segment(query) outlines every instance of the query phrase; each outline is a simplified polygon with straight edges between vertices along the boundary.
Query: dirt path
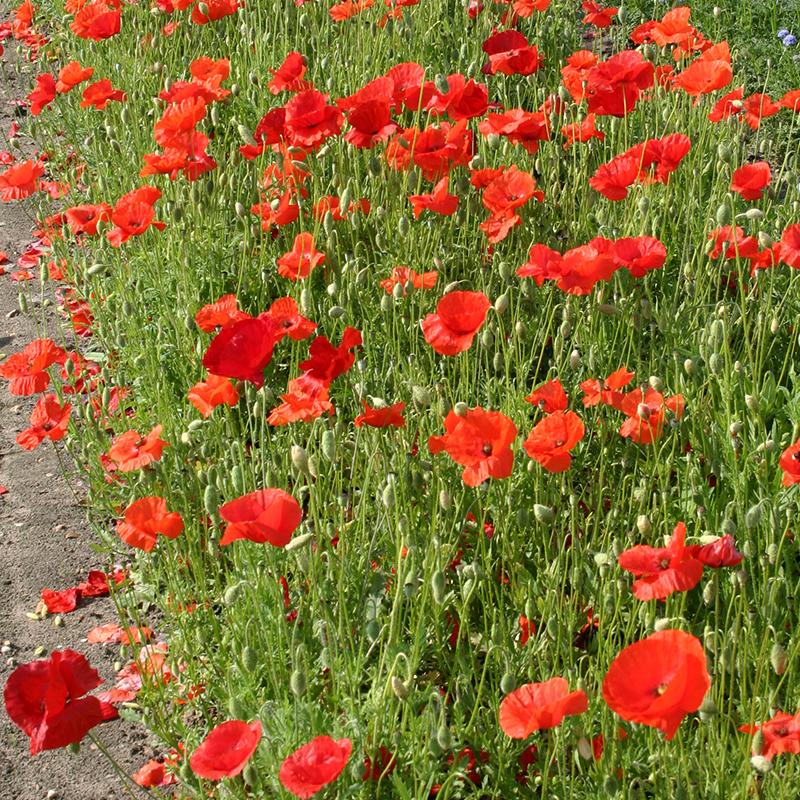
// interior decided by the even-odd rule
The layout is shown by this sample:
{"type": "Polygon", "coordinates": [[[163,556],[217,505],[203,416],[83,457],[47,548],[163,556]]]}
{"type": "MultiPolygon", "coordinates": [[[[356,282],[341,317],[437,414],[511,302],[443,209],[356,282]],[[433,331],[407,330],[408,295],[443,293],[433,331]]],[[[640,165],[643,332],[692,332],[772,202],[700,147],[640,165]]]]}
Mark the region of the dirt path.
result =
{"type": "MultiPolygon", "coordinates": [[[[53,650],[68,647],[84,652],[109,686],[118,647],[86,644],[86,633],[98,624],[117,621],[113,603],[105,597],[82,602],[77,610],[63,617],[63,627],[55,627],[52,617],[36,623],[25,615],[35,609],[42,588],[62,589],[85,579],[90,568],[103,568],[89,546],[91,539],[81,508],[62,474],[51,442],[29,454],[14,444],[16,433],[27,427],[33,400],[10,396],[5,379],[0,381],[0,484],[9,490],[0,497],[0,685],[4,685],[15,665],[34,659],[53,650]]],[[[28,756],[28,739],[10,721],[0,703],[0,800],[112,800],[129,796],[104,755],[86,741],[77,755],[64,750],[45,752],[35,757],[28,756]]],[[[7,275],[0,277],[0,355],[15,352],[43,333],[36,331],[32,321],[18,312],[17,288],[7,275]]],[[[120,720],[99,727],[96,731],[129,775],[152,754],[145,745],[143,732],[131,723],[120,720]]],[[[19,204],[0,204],[0,247],[14,261],[31,240],[32,221],[19,204]]],[[[0,127],[6,133],[14,117],[14,97],[26,94],[26,80],[18,81],[9,69],[10,81],[0,80],[0,127]]],[[[8,43],[5,61],[13,61],[13,42],[8,43]]]]}

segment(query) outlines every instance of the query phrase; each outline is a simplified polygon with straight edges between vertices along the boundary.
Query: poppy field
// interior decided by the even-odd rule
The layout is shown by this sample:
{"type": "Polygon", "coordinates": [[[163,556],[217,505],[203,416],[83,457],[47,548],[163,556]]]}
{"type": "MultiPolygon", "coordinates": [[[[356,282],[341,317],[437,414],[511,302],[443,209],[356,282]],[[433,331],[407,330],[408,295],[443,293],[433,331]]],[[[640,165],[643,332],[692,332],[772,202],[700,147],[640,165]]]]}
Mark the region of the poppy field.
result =
{"type": "Polygon", "coordinates": [[[164,749],[128,779],[132,796],[243,798],[798,798],[800,742],[798,637],[800,430],[800,64],[794,54],[800,9],[767,4],[744,25],[740,3],[702,11],[655,1],[610,8],[592,0],[294,0],[24,0],[0,25],[3,48],[19,48],[31,89],[0,153],[0,200],[25,203],[37,219],[35,241],[1,280],[17,280],[22,312],[61,319],[61,337],[45,335],[0,362],[10,393],[38,399],[20,448],[57,447],[89,490],[87,510],[105,568],[75,587],[36,587],[39,617],[73,612],[88,597],[110,592],[120,618],[85,632],[90,644],[119,650],[117,678],[102,684],[88,657],[68,648],[17,668],[4,688],[5,709],[32,753],[101,739],[117,717],[141,720],[164,749]],[[760,65],[746,43],[754,24],[770,27],[771,53],[760,65]]]}

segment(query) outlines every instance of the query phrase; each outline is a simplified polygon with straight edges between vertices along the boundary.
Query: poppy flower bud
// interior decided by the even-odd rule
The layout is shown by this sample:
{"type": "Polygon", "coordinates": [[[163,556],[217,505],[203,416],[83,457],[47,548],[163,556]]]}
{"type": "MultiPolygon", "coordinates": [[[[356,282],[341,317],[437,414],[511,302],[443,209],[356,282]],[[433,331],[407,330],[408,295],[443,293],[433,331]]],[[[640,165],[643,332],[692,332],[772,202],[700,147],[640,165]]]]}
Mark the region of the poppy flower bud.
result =
{"type": "Polygon", "coordinates": [[[707,694],[699,708],[698,711],[700,718],[704,722],[709,720],[715,716],[718,712],[717,707],[710,695],[711,694],[707,694]]]}
{"type": "Polygon", "coordinates": [[[594,756],[591,743],[582,735],[577,742],[577,752],[581,758],[587,761],[592,760],[594,756]]]}
{"type": "Polygon", "coordinates": [[[437,570],[431,577],[431,590],[434,601],[440,606],[445,600],[446,588],[446,579],[445,575],[441,570],[437,570]]]}
{"type": "Polygon", "coordinates": [[[405,215],[401,215],[398,221],[398,231],[402,237],[406,237],[410,231],[410,223],[408,219],[405,215]]]}
{"type": "Polygon", "coordinates": [[[527,327],[523,321],[519,320],[515,325],[515,333],[520,339],[524,339],[527,333],[527,327]]]}
{"type": "Polygon", "coordinates": [[[508,694],[516,688],[517,683],[514,674],[507,672],[501,677],[500,686],[501,690],[504,694],[508,694]]]}
{"type": "Polygon", "coordinates": [[[758,246],[762,249],[767,249],[771,247],[773,243],[772,237],[764,231],[759,231],[757,238],[758,242],[758,246]]]}
{"type": "Polygon", "coordinates": [[[572,370],[576,370],[581,364],[581,357],[579,352],[577,349],[573,349],[570,355],[569,360],[569,365],[572,370]]]}
{"type": "Polygon", "coordinates": [[[709,358],[709,367],[714,374],[719,374],[721,371],[723,366],[722,359],[719,353],[713,352],[709,358]]]}
{"type": "Polygon", "coordinates": [[[382,492],[382,501],[385,508],[390,509],[394,507],[396,498],[394,480],[390,480],[384,488],[382,492]]]}
{"type": "MultiPolygon", "coordinates": [[[[761,755],[753,755],[750,760],[751,765],[755,771],[761,774],[766,774],[773,768],[773,764],[770,759],[761,755]]],[[[764,738],[762,733],[759,731],[754,735],[753,742],[753,749],[755,750],[757,745],[760,749],[763,749],[763,742],[764,738]]]]}
{"type": "Polygon", "coordinates": [[[692,376],[695,374],[696,368],[695,362],[691,358],[686,358],[683,363],[684,370],[688,376],[692,376]]]}
{"type": "Polygon", "coordinates": [[[658,392],[662,392],[664,388],[663,380],[657,376],[649,376],[648,382],[651,388],[658,392]]]}
{"type": "Polygon", "coordinates": [[[204,508],[207,514],[212,515],[216,513],[219,507],[219,499],[216,488],[213,484],[209,484],[204,491],[204,508]]]}
{"type": "Polygon", "coordinates": [[[398,699],[403,700],[407,698],[409,691],[407,686],[398,676],[392,676],[390,683],[392,691],[398,699]]]}
{"type": "Polygon", "coordinates": [[[375,157],[371,157],[368,163],[368,171],[371,177],[379,177],[382,173],[382,164],[380,160],[375,157]]]}
{"type": "Polygon", "coordinates": [[[305,673],[301,668],[297,668],[290,674],[290,688],[295,697],[301,697],[305,694],[307,686],[305,673]]]}
{"type": "Polygon", "coordinates": [[[223,596],[223,603],[227,606],[233,606],[241,596],[243,591],[248,585],[246,581],[239,581],[239,582],[228,587],[223,596]]]}
{"type": "Polygon", "coordinates": [[[555,518],[555,510],[551,507],[541,504],[533,504],[533,511],[535,520],[542,524],[552,524],[555,518]]]}
{"type": "Polygon", "coordinates": [[[617,19],[620,23],[625,24],[628,18],[627,9],[625,6],[620,6],[617,11],[617,19]]]}
{"type": "Polygon", "coordinates": [[[305,449],[299,445],[293,444],[290,452],[292,464],[296,471],[302,474],[307,474],[309,470],[309,460],[308,455],[305,449]]]}
{"type": "Polygon", "coordinates": [[[703,602],[708,606],[712,605],[716,598],[718,589],[716,580],[712,579],[704,586],[702,594],[703,602]]]}
{"type": "Polygon", "coordinates": [[[646,514],[638,515],[637,522],[637,528],[640,534],[645,537],[649,537],[652,532],[652,525],[649,518],[646,514]]]}
{"type": "Polygon", "coordinates": [[[439,505],[442,510],[449,510],[452,504],[452,498],[450,493],[446,489],[442,489],[439,494],[439,505]]]}
{"type": "Polygon", "coordinates": [[[776,675],[780,676],[784,674],[788,666],[788,657],[784,648],[776,642],[772,647],[770,654],[770,663],[776,675]]]}
{"type": "Polygon", "coordinates": [[[651,411],[650,407],[644,403],[638,404],[636,413],[638,417],[642,420],[646,421],[650,418],[651,411]]]}
{"type": "Polygon", "coordinates": [[[761,220],[764,216],[764,212],[757,208],[752,208],[745,211],[744,215],[748,220],[752,221],[756,221],[761,220]]]}
{"type": "Polygon", "coordinates": [[[761,503],[754,505],[745,513],[745,527],[749,529],[757,527],[762,522],[763,513],[761,503]]]}
{"type": "Polygon", "coordinates": [[[467,404],[463,402],[458,402],[453,406],[453,411],[457,416],[461,417],[465,417],[470,409],[467,404]]]}
{"type": "Polygon", "coordinates": [[[249,646],[245,646],[242,651],[242,664],[246,672],[253,672],[257,666],[258,658],[256,650],[249,646]]]}
{"type": "Polygon", "coordinates": [[[723,226],[730,225],[732,218],[732,213],[730,203],[722,203],[717,209],[715,217],[718,225],[723,226]]]}
{"type": "Polygon", "coordinates": [[[733,155],[732,151],[730,147],[727,143],[724,142],[719,145],[717,149],[718,159],[721,164],[730,163],[733,155]]]}

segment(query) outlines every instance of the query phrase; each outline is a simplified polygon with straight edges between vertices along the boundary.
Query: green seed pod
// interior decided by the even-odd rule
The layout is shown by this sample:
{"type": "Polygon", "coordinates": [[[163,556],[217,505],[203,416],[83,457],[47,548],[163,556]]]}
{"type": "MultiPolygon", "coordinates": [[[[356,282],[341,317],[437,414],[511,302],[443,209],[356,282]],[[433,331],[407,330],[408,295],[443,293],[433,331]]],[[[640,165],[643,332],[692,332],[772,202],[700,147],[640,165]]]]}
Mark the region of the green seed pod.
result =
{"type": "Polygon", "coordinates": [[[321,449],[324,457],[330,462],[336,461],[336,440],[334,431],[330,429],[326,429],[322,435],[321,449]]]}
{"type": "Polygon", "coordinates": [[[339,305],[335,305],[330,308],[328,312],[328,316],[333,319],[339,319],[346,315],[346,309],[339,305]]]}
{"type": "Polygon", "coordinates": [[[394,481],[390,480],[384,488],[381,497],[383,504],[386,509],[390,509],[394,507],[396,498],[394,481]]]}
{"type": "Polygon", "coordinates": [[[295,697],[299,698],[303,696],[307,689],[307,684],[305,672],[298,667],[290,674],[290,688],[295,697]]]}
{"type": "Polygon", "coordinates": [[[380,302],[380,307],[382,312],[387,313],[392,309],[392,296],[387,294],[382,294],[380,302]]]}
{"type": "Polygon", "coordinates": [[[722,226],[729,225],[732,219],[732,213],[730,204],[726,203],[722,203],[717,209],[715,217],[718,225],[722,226]]]}
{"type": "Polygon", "coordinates": [[[436,740],[439,746],[443,751],[447,751],[453,748],[454,741],[450,730],[446,725],[442,725],[437,729],[436,740]]]}
{"type": "Polygon", "coordinates": [[[509,304],[509,298],[507,293],[503,293],[495,300],[494,307],[495,311],[498,315],[502,315],[508,310],[509,304]]]}
{"type": "Polygon", "coordinates": [[[444,602],[446,593],[446,577],[443,571],[438,570],[431,576],[431,588],[433,599],[439,606],[444,602]]]}
{"type": "Polygon", "coordinates": [[[500,684],[500,688],[504,695],[514,691],[517,685],[515,676],[509,672],[505,672],[501,678],[500,684]]]}
{"type": "Polygon", "coordinates": [[[234,490],[240,495],[244,493],[245,482],[243,470],[241,466],[237,464],[231,469],[230,476],[234,490]]]}
{"type": "Polygon", "coordinates": [[[247,585],[246,581],[241,581],[228,587],[223,596],[223,603],[227,606],[231,606],[235,604],[242,594],[247,585]]]}
{"type": "Polygon", "coordinates": [[[204,508],[207,514],[212,515],[216,514],[219,507],[219,497],[215,486],[213,483],[209,483],[204,492],[204,508]]]}
{"type": "Polygon", "coordinates": [[[718,145],[717,151],[718,159],[720,163],[725,164],[729,163],[732,159],[733,155],[732,151],[729,145],[723,142],[718,145]]]}
{"type": "Polygon", "coordinates": [[[442,510],[449,510],[452,504],[452,499],[451,495],[449,491],[444,489],[439,492],[439,505],[442,510]]]}
{"type": "Polygon", "coordinates": [[[551,507],[541,504],[533,504],[533,511],[535,520],[542,524],[552,524],[555,518],[555,510],[551,507]]]}
{"type": "Polygon", "coordinates": [[[246,709],[241,701],[238,697],[234,696],[230,698],[228,706],[232,718],[237,719],[242,719],[247,716],[246,709]]]}
{"type": "Polygon", "coordinates": [[[480,342],[483,347],[489,349],[493,347],[495,340],[494,334],[490,328],[485,328],[481,335],[480,342]]]}
{"type": "Polygon", "coordinates": [[[763,516],[763,511],[760,503],[751,507],[745,514],[745,527],[748,529],[756,528],[761,523],[763,516]]]}
{"type": "Polygon", "coordinates": [[[302,474],[307,474],[309,470],[308,455],[305,449],[298,445],[292,444],[290,453],[292,464],[296,471],[302,474]]]}
{"type": "Polygon", "coordinates": [[[401,236],[405,237],[409,234],[410,230],[410,223],[408,219],[404,214],[398,219],[398,230],[401,236]]]}
{"type": "Polygon", "coordinates": [[[253,672],[256,668],[258,663],[258,658],[256,650],[250,646],[245,646],[242,651],[242,664],[245,671],[249,673],[253,672]]]}

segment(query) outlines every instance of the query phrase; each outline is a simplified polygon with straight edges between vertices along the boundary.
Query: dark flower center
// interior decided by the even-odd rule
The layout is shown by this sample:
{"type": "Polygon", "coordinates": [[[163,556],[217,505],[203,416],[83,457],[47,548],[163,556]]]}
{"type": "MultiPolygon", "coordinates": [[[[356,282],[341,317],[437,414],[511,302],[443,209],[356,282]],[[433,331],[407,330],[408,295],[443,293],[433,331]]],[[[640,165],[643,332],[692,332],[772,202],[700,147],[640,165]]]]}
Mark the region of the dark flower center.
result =
{"type": "Polygon", "coordinates": [[[493,448],[491,443],[485,443],[482,447],[482,453],[486,456],[491,456],[493,451],[493,448]]]}

